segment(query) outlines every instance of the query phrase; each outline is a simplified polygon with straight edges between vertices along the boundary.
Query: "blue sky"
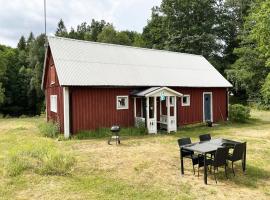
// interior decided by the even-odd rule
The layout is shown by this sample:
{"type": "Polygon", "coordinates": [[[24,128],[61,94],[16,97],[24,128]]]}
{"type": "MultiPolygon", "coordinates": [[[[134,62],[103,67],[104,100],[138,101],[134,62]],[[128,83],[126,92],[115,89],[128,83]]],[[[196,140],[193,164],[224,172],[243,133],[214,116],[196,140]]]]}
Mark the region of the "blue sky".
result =
{"type": "MultiPolygon", "coordinates": [[[[85,21],[90,23],[92,18],[99,20],[103,19],[114,24],[117,30],[133,30],[141,32],[151,15],[151,8],[154,6],[160,5],[161,0],[47,0],[47,20],[48,34],[51,35],[55,32],[56,26],[60,18],[62,18],[68,28],[73,27],[85,21]]],[[[15,47],[20,36],[25,34],[26,38],[31,30],[36,36],[44,31],[43,4],[43,0],[0,0],[0,44],[3,44],[15,47]]]]}

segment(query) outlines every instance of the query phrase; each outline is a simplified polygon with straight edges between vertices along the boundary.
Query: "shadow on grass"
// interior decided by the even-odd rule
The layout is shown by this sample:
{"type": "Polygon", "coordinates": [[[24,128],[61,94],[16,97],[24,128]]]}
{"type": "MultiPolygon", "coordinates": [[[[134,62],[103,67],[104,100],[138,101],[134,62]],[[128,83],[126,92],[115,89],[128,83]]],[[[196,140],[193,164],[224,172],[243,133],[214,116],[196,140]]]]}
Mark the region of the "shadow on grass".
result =
{"type": "Polygon", "coordinates": [[[214,136],[222,135],[227,134],[233,129],[263,129],[266,127],[264,126],[269,126],[269,122],[258,119],[250,119],[248,122],[244,123],[226,122],[222,122],[212,127],[208,127],[204,124],[200,124],[190,125],[180,128],[177,132],[178,133],[172,134],[176,137],[186,137],[197,138],[202,134],[209,133],[214,136]]]}
{"type": "MultiPolygon", "coordinates": [[[[264,181],[269,182],[270,178],[270,173],[267,171],[259,167],[251,165],[247,165],[247,169],[244,175],[240,162],[236,165],[235,166],[235,171],[236,175],[234,177],[231,168],[228,168],[228,181],[233,183],[239,186],[242,186],[252,188],[256,188],[260,185],[259,183],[260,181],[264,181]]],[[[224,173],[224,169],[221,169],[217,174],[217,181],[223,181],[227,180],[224,173]]],[[[214,179],[213,175],[208,175],[213,179],[214,181],[214,179]]]]}

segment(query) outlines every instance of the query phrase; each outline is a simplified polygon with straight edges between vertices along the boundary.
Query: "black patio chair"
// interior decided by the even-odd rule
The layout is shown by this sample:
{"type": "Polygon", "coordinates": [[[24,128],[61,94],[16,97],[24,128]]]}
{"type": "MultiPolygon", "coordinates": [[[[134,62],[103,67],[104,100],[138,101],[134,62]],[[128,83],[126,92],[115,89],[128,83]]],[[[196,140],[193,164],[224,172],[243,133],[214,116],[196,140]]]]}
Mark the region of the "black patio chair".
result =
{"type": "Polygon", "coordinates": [[[194,176],[195,174],[195,170],[194,166],[200,164],[198,163],[202,163],[203,159],[203,157],[199,155],[194,154],[194,152],[192,151],[187,150],[183,150],[183,148],[181,151],[182,146],[189,144],[191,144],[191,139],[189,138],[180,138],[179,140],[178,138],[178,143],[180,151],[180,157],[181,159],[181,154],[182,152],[182,157],[184,158],[188,158],[192,160],[193,170],[194,176]]]}
{"type": "Polygon", "coordinates": [[[232,149],[234,149],[232,154],[229,154],[227,160],[231,161],[232,163],[232,170],[235,177],[234,164],[234,162],[239,161],[243,159],[244,150],[245,148],[246,142],[244,143],[235,144],[234,148],[232,149]]]}
{"type": "MultiPolygon", "coordinates": [[[[211,140],[211,135],[209,134],[201,134],[203,135],[199,135],[200,142],[203,142],[211,140]]],[[[211,160],[214,156],[214,153],[211,153],[211,160]]]]}
{"type": "Polygon", "coordinates": [[[227,179],[227,160],[229,152],[229,148],[223,147],[222,148],[218,148],[215,153],[215,155],[213,159],[208,159],[206,160],[206,164],[211,166],[211,169],[214,168],[214,176],[216,184],[217,184],[216,173],[217,170],[218,172],[218,167],[223,167],[224,165],[225,171],[225,175],[227,179]]]}
{"type": "Polygon", "coordinates": [[[207,141],[211,140],[211,135],[209,134],[204,134],[199,136],[200,142],[207,141]]]}

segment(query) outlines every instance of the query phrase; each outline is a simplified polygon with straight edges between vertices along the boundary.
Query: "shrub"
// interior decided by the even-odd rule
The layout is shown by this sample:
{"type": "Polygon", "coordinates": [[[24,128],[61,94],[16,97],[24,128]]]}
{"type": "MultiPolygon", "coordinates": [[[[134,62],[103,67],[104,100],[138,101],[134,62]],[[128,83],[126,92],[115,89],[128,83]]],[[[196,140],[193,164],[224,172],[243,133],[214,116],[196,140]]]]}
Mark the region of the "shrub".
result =
{"type": "Polygon", "coordinates": [[[43,175],[66,175],[70,173],[75,163],[75,161],[74,157],[71,156],[58,153],[53,153],[55,154],[49,154],[45,157],[43,159],[42,165],[38,168],[37,172],[43,175]]]}
{"type": "Polygon", "coordinates": [[[242,105],[240,104],[233,104],[235,105],[230,105],[229,108],[229,117],[231,121],[239,122],[243,122],[247,121],[250,117],[250,108],[242,105]]]}
{"type": "Polygon", "coordinates": [[[55,123],[50,121],[50,122],[45,123],[47,122],[45,122],[38,125],[39,129],[43,136],[53,138],[57,137],[59,135],[60,129],[58,123],[55,123]]]}
{"type": "Polygon", "coordinates": [[[6,167],[6,174],[9,176],[15,176],[19,175],[25,170],[29,168],[29,164],[28,160],[23,157],[22,156],[18,154],[13,154],[15,155],[10,155],[9,159],[5,167],[6,167]]]}
{"type": "Polygon", "coordinates": [[[44,144],[32,144],[29,145],[17,147],[9,154],[8,159],[5,165],[5,171],[8,176],[16,176],[22,173],[27,170],[32,170],[37,173],[43,175],[65,175],[71,173],[72,169],[76,162],[75,158],[71,155],[64,154],[57,151],[52,145],[44,144]]]}

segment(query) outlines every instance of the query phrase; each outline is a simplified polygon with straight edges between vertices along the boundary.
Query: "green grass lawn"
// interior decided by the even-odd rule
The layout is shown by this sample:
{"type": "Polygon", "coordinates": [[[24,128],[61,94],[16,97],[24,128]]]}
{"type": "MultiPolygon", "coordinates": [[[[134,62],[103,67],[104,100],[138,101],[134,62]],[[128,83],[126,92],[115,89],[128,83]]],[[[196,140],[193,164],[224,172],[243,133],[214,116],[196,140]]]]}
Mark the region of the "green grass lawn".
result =
{"type": "Polygon", "coordinates": [[[121,199],[270,199],[270,112],[252,110],[252,119],[249,123],[241,124],[226,123],[210,128],[198,125],[183,128],[175,134],[165,135],[124,137],[120,146],[109,146],[106,139],[78,140],[60,141],[56,139],[44,138],[37,127],[44,118],[0,119],[0,199],[121,199]],[[185,160],[185,177],[180,175],[179,151],[176,140],[180,137],[189,136],[195,142],[201,133],[211,133],[212,137],[219,137],[242,141],[247,141],[247,171],[245,176],[242,172],[240,163],[236,164],[236,174],[235,178],[230,172],[228,181],[224,176],[224,171],[219,169],[218,184],[215,184],[213,177],[209,176],[208,185],[204,185],[202,168],[200,178],[193,175],[191,164],[189,160],[185,160]],[[43,150],[53,155],[57,152],[75,158],[76,162],[70,173],[63,175],[48,175],[37,170],[35,166],[41,166],[38,162],[29,160],[35,164],[14,177],[9,174],[10,159],[14,153],[27,152],[33,156],[43,155],[43,150]]]}

